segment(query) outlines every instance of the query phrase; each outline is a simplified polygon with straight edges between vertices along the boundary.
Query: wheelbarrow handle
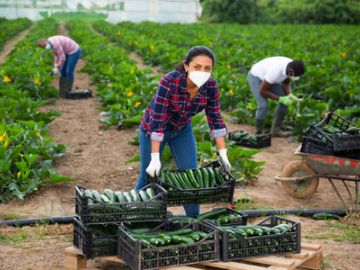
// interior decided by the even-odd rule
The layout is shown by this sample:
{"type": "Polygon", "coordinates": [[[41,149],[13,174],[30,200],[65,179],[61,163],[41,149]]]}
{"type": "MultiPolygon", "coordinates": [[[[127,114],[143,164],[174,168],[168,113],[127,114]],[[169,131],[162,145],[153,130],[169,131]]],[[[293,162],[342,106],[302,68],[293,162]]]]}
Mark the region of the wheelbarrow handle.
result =
{"type": "Polygon", "coordinates": [[[317,176],[311,175],[310,176],[306,176],[292,177],[276,176],[274,177],[276,181],[300,181],[312,179],[313,178],[317,176]]]}

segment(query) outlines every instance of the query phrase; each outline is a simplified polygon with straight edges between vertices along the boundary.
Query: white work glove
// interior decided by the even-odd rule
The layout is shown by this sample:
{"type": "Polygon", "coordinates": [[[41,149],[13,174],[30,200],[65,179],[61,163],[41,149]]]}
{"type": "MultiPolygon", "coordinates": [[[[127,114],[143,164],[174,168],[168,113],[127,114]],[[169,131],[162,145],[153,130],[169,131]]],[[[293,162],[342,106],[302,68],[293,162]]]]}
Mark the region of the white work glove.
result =
{"type": "Polygon", "coordinates": [[[151,153],[151,159],[150,163],[147,168],[146,171],[151,177],[155,177],[155,175],[159,175],[161,167],[160,158],[160,153],[151,153]]]}
{"type": "Polygon", "coordinates": [[[54,75],[59,74],[59,69],[56,67],[54,67],[51,72],[51,75],[54,75]]]}
{"type": "Polygon", "coordinates": [[[220,156],[221,162],[225,170],[225,171],[230,172],[230,170],[231,166],[227,156],[227,149],[225,148],[223,149],[221,149],[218,151],[220,156]]]}

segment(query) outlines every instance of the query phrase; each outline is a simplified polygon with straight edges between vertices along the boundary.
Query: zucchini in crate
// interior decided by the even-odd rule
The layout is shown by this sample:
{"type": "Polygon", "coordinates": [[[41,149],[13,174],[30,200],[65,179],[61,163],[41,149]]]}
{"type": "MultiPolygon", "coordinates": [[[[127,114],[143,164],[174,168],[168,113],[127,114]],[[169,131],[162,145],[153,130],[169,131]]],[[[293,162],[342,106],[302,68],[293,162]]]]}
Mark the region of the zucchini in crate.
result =
{"type": "Polygon", "coordinates": [[[76,186],[76,201],[75,212],[85,224],[95,224],[113,222],[144,222],[148,221],[153,222],[157,222],[163,220],[166,214],[167,191],[156,183],[150,183],[138,191],[132,190],[128,192],[114,191],[110,189],[104,189],[102,194],[95,190],[91,190],[76,186]]]}
{"type": "Polygon", "coordinates": [[[218,231],[206,224],[190,224],[178,227],[175,231],[172,224],[167,221],[155,226],[152,231],[142,234],[133,234],[126,226],[120,225],[118,236],[118,257],[122,258],[133,270],[147,270],[173,266],[179,267],[183,265],[214,261],[218,261],[220,254],[218,231]]]}

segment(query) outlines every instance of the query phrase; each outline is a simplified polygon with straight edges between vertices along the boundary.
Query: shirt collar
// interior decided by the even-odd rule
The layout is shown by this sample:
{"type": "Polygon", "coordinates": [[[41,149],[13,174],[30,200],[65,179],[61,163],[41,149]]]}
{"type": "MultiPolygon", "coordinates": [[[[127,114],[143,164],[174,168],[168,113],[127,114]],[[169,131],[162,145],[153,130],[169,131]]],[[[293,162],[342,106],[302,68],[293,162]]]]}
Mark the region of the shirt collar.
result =
{"type": "Polygon", "coordinates": [[[184,91],[182,92],[187,92],[186,86],[186,82],[187,76],[186,72],[180,72],[180,79],[181,81],[180,86],[180,90],[184,91]]]}

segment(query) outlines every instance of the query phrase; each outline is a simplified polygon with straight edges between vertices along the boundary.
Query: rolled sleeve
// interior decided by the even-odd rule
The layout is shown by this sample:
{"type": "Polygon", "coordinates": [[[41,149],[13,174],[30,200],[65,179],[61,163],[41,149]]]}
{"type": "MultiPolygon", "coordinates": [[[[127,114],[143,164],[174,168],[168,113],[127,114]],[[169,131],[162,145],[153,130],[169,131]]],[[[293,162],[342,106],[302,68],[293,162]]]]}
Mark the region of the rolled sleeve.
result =
{"type": "Polygon", "coordinates": [[[151,108],[151,122],[149,131],[151,139],[157,141],[162,141],[164,134],[165,130],[165,126],[169,118],[168,111],[169,101],[171,93],[170,84],[168,79],[164,76],[161,80],[159,84],[157,92],[153,100],[151,108]]]}
{"type": "Polygon", "coordinates": [[[218,88],[216,81],[211,87],[210,85],[209,93],[210,93],[208,98],[207,105],[205,109],[207,119],[210,130],[210,134],[212,138],[216,138],[220,137],[225,136],[227,132],[226,127],[222,118],[220,108],[220,92],[218,88]]]}
{"type": "Polygon", "coordinates": [[[151,132],[150,135],[150,139],[154,141],[157,141],[162,142],[164,137],[164,134],[163,133],[151,132]]]}

